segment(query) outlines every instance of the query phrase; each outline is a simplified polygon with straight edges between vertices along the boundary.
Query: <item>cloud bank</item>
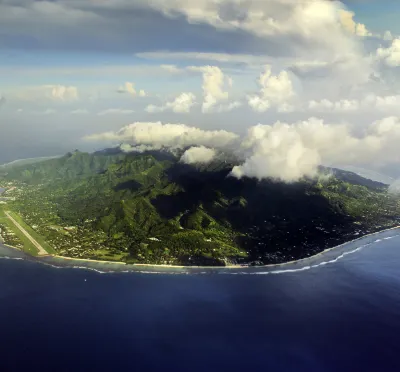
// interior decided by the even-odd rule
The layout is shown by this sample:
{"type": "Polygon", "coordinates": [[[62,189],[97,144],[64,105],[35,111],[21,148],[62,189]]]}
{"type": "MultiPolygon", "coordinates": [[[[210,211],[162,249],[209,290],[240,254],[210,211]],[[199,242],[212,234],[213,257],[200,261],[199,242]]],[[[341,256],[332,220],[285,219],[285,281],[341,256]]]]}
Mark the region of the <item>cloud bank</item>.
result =
{"type": "Polygon", "coordinates": [[[400,121],[398,117],[391,116],[374,122],[360,135],[354,135],[352,126],[341,123],[325,123],[322,119],[314,118],[293,123],[276,122],[272,125],[257,125],[249,128],[246,136],[240,140],[238,135],[228,131],[207,131],[181,124],[163,124],[159,122],[139,122],[123,127],[119,132],[107,132],[87,137],[88,140],[124,142],[134,147],[141,146],[145,149],[158,149],[165,148],[174,149],[192,147],[184,153],[181,160],[186,163],[205,162],[211,161],[215,156],[215,149],[233,151],[242,159],[242,164],[234,167],[231,174],[237,178],[254,177],[259,179],[272,178],[290,182],[299,181],[303,176],[312,177],[316,175],[319,165],[351,164],[387,164],[400,162],[400,153],[397,148],[400,141],[400,121]]]}
{"type": "Polygon", "coordinates": [[[133,146],[142,145],[150,146],[154,149],[160,149],[164,147],[174,149],[182,149],[191,146],[203,146],[213,148],[226,148],[233,144],[239,137],[237,134],[223,130],[209,131],[200,129],[195,127],[191,127],[184,124],[164,124],[160,122],[137,122],[126,126],[117,132],[106,132],[85,137],[87,140],[104,141],[125,142],[133,146]]]}
{"type": "Polygon", "coordinates": [[[232,175],[239,178],[244,176],[255,177],[261,179],[270,177],[289,182],[297,181],[305,176],[312,177],[316,175],[318,165],[333,165],[338,163],[347,164],[380,164],[395,163],[400,161],[400,154],[398,150],[398,146],[400,139],[400,120],[396,117],[389,117],[373,122],[365,131],[362,136],[357,136],[352,133],[350,125],[342,124],[326,124],[322,119],[313,118],[291,124],[278,122],[272,125],[258,125],[250,128],[241,145],[241,150],[246,159],[242,165],[233,168],[232,175]]]}

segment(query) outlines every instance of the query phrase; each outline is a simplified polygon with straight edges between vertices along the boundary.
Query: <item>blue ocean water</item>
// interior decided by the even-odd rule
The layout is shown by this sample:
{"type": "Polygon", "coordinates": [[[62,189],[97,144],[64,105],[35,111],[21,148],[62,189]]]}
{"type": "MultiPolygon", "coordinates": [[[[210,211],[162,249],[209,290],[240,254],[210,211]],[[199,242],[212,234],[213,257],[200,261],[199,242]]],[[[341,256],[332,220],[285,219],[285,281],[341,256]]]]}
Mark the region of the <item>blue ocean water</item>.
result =
{"type": "Polygon", "coordinates": [[[301,263],[266,269],[187,269],[177,270],[143,269],[139,272],[125,272],[125,266],[89,265],[92,270],[73,268],[56,268],[61,262],[40,263],[24,259],[22,253],[0,246],[0,279],[0,371],[36,370],[41,371],[307,371],[400,371],[400,232],[396,230],[362,239],[301,263]]]}

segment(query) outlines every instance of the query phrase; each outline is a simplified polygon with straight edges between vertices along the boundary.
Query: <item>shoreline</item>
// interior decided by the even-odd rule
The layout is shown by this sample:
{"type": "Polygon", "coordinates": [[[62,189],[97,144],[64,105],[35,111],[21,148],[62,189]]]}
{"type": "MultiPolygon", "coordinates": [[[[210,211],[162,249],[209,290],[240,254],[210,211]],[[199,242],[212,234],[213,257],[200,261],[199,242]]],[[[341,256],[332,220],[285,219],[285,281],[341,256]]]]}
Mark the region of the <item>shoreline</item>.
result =
{"type": "Polygon", "coordinates": [[[122,265],[133,268],[138,267],[158,268],[187,269],[239,269],[239,268],[243,269],[258,268],[256,269],[279,267],[292,264],[297,264],[306,260],[315,258],[337,249],[346,245],[368,237],[393,230],[400,229],[400,225],[397,226],[367,234],[352,240],[348,241],[336,246],[324,250],[314,255],[296,260],[275,264],[269,264],[256,266],[252,266],[248,264],[243,265],[239,264],[235,265],[219,266],[190,266],[180,265],[158,264],[130,264],[120,261],[111,261],[77,258],[55,255],[50,254],[45,256],[31,256],[21,249],[7,244],[1,243],[3,246],[17,250],[26,254],[42,262],[44,258],[54,258],[62,260],[99,263],[104,264],[113,264],[122,265]]]}

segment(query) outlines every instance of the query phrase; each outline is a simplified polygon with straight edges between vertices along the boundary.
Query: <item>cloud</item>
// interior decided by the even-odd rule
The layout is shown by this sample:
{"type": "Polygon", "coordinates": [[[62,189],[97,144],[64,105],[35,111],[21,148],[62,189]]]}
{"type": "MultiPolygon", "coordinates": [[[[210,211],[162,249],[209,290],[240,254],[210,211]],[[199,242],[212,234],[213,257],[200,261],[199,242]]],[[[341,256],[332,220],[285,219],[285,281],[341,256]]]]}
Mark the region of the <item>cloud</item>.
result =
{"type": "Polygon", "coordinates": [[[184,124],[163,124],[160,122],[137,122],[124,127],[117,132],[108,132],[96,134],[86,137],[87,140],[102,141],[115,141],[128,143],[134,146],[141,145],[152,146],[152,148],[159,149],[163,147],[174,148],[184,148],[190,146],[204,146],[214,148],[224,148],[230,146],[240,137],[234,133],[222,130],[212,131],[203,130],[195,127],[190,127],[184,124]]]}
{"type": "Polygon", "coordinates": [[[314,100],[310,100],[307,105],[306,110],[316,112],[359,112],[357,113],[375,111],[389,113],[400,113],[400,95],[393,95],[381,96],[371,93],[360,99],[341,99],[337,101],[333,101],[328,99],[314,100]]]}
{"type": "Polygon", "coordinates": [[[249,106],[255,111],[261,113],[267,111],[271,106],[270,102],[269,101],[264,99],[259,96],[250,96],[250,95],[247,97],[249,106]]]}
{"type": "Polygon", "coordinates": [[[378,48],[376,54],[378,59],[383,61],[387,66],[394,67],[400,66],[400,39],[398,38],[392,40],[391,46],[387,48],[382,47],[378,48]]]}
{"type": "MultiPolygon", "coordinates": [[[[158,59],[163,60],[168,59],[178,61],[186,60],[197,61],[205,61],[232,64],[259,65],[264,65],[269,61],[274,59],[270,56],[265,54],[261,55],[243,54],[237,53],[233,54],[214,52],[215,53],[203,52],[184,52],[162,51],[155,52],[148,52],[136,53],[136,57],[147,59],[158,59]]],[[[161,65],[160,67],[172,73],[184,72],[184,69],[180,69],[174,65],[161,65]]]]}
{"type": "Polygon", "coordinates": [[[189,92],[185,92],[177,96],[173,101],[169,102],[162,106],[148,105],[144,110],[150,113],[155,113],[167,111],[171,111],[175,113],[189,113],[191,109],[196,103],[195,101],[196,99],[195,95],[189,92]]]}
{"type": "Polygon", "coordinates": [[[6,102],[6,98],[4,96],[0,95],[0,107],[4,105],[6,102]]]}
{"type": "Polygon", "coordinates": [[[327,112],[344,112],[357,111],[360,107],[361,103],[357,100],[350,100],[344,99],[334,102],[327,99],[323,99],[319,101],[312,100],[308,102],[308,109],[312,111],[327,112]]]}
{"type": "MultiPolygon", "coordinates": [[[[166,2],[162,0],[156,0],[149,3],[153,8],[171,17],[175,17],[181,14],[187,18],[188,22],[193,24],[200,23],[208,24],[218,29],[227,30],[240,30],[262,38],[281,37],[292,37],[303,43],[311,44],[315,47],[331,49],[338,47],[342,41],[347,41],[348,27],[343,26],[343,22],[338,22],[339,15],[346,14],[340,3],[317,0],[303,2],[275,0],[271,0],[240,2],[233,0],[220,1],[208,0],[193,1],[179,0],[166,2]],[[336,45],[331,45],[334,40],[336,45]]],[[[347,11],[347,21],[352,19],[347,11]]]]}
{"type": "Polygon", "coordinates": [[[215,149],[208,148],[203,146],[200,146],[196,147],[192,147],[189,149],[185,151],[180,160],[182,162],[186,164],[206,163],[210,163],[215,157],[217,153],[215,149]]]}
{"type": "Polygon", "coordinates": [[[228,112],[233,110],[242,106],[242,103],[239,101],[234,101],[227,104],[223,104],[218,106],[215,111],[219,113],[228,112]]]}
{"type": "Polygon", "coordinates": [[[373,36],[371,32],[367,30],[366,26],[364,24],[355,22],[353,18],[355,14],[354,12],[343,9],[341,9],[339,13],[340,15],[340,19],[343,26],[346,30],[347,31],[360,37],[373,36]]]}
{"type": "Polygon", "coordinates": [[[53,85],[46,85],[38,89],[44,89],[47,97],[53,99],[53,100],[64,101],[73,101],[78,99],[79,97],[78,92],[78,88],[73,86],[53,85]]]}
{"type": "Polygon", "coordinates": [[[79,99],[79,95],[78,88],[74,86],[69,86],[59,85],[53,84],[55,85],[47,85],[24,87],[20,88],[16,94],[15,93],[15,98],[18,99],[30,101],[47,100],[58,102],[70,102],[75,101],[79,99]]]}
{"type": "Polygon", "coordinates": [[[74,115],[88,114],[90,112],[86,109],[74,109],[76,110],[72,110],[70,113],[74,115]]]}
{"type": "Polygon", "coordinates": [[[97,116],[98,115],[100,116],[116,114],[119,115],[126,115],[134,113],[136,111],[129,109],[124,109],[114,108],[110,108],[112,109],[108,109],[98,112],[97,116]]]}
{"type": "Polygon", "coordinates": [[[191,71],[202,72],[203,76],[203,85],[202,85],[204,101],[203,100],[202,111],[204,113],[211,112],[216,104],[221,101],[227,100],[229,96],[228,92],[224,91],[225,77],[223,73],[219,67],[213,66],[203,66],[199,67],[195,66],[187,67],[191,71]]]}
{"type": "Polygon", "coordinates": [[[388,117],[371,124],[360,138],[351,133],[351,126],[344,124],[327,124],[321,119],[313,118],[291,124],[278,122],[272,125],[258,125],[250,128],[241,145],[241,150],[245,159],[242,165],[233,168],[232,175],[238,178],[246,176],[260,179],[269,177],[289,182],[294,182],[305,176],[312,177],[316,175],[318,165],[322,164],[329,165],[340,163],[345,164],[383,164],[400,162],[400,155],[397,148],[400,140],[400,120],[396,117],[388,117]]]}
{"type": "Polygon", "coordinates": [[[133,96],[145,97],[146,96],[146,92],[143,90],[139,90],[139,92],[136,91],[134,83],[130,82],[125,82],[124,85],[120,86],[117,90],[118,93],[125,93],[129,94],[133,96]]]}
{"type": "MultiPolygon", "coordinates": [[[[166,71],[172,74],[178,74],[182,72],[183,70],[179,68],[175,65],[174,65],[162,64],[164,65],[160,65],[160,69],[161,68],[166,71]]],[[[136,55],[139,55],[140,57],[140,53],[136,55]]],[[[147,53],[143,53],[141,54],[145,54],[147,53]]]]}
{"type": "Polygon", "coordinates": [[[386,30],[383,36],[383,39],[387,41],[392,41],[394,38],[391,32],[392,31],[387,30],[387,32],[386,30]]]}
{"type": "Polygon", "coordinates": [[[271,65],[265,65],[265,71],[259,76],[258,83],[260,86],[260,93],[256,96],[248,96],[248,104],[254,110],[258,112],[266,112],[271,106],[285,103],[295,95],[292,82],[287,71],[282,71],[277,75],[272,75],[271,65]]]}
{"type": "Polygon", "coordinates": [[[119,146],[119,147],[123,152],[128,153],[135,152],[142,153],[146,151],[154,150],[155,149],[151,146],[143,145],[133,146],[127,143],[124,143],[119,146]]]}

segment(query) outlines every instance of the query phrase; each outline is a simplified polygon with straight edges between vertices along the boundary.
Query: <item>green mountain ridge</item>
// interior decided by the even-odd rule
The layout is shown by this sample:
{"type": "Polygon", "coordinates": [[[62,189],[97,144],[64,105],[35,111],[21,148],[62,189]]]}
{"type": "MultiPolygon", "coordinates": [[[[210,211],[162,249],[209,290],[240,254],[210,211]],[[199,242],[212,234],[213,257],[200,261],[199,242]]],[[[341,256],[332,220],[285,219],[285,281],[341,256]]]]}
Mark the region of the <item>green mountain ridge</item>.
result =
{"type": "Polygon", "coordinates": [[[221,158],[209,164],[193,166],[180,163],[178,157],[165,152],[129,153],[106,151],[91,154],[75,151],[62,157],[24,166],[11,167],[0,179],[0,184],[8,183],[16,188],[6,193],[16,198],[9,206],[19,213],[29,225],[33,226],[59,254],[69,256],[124,261],[130,263],[204,265],[225,265],[229,263],[258,264],[279,263],[309,256],[359,235],[397,225],[400,214],[399,201],[387,193],[387,186],[338,169],[320,168],[321,177],[290,184],[269,179],[260,181],[248,178],[236,179],[229,174],[236,160],[231,157],[221,158]]]}

